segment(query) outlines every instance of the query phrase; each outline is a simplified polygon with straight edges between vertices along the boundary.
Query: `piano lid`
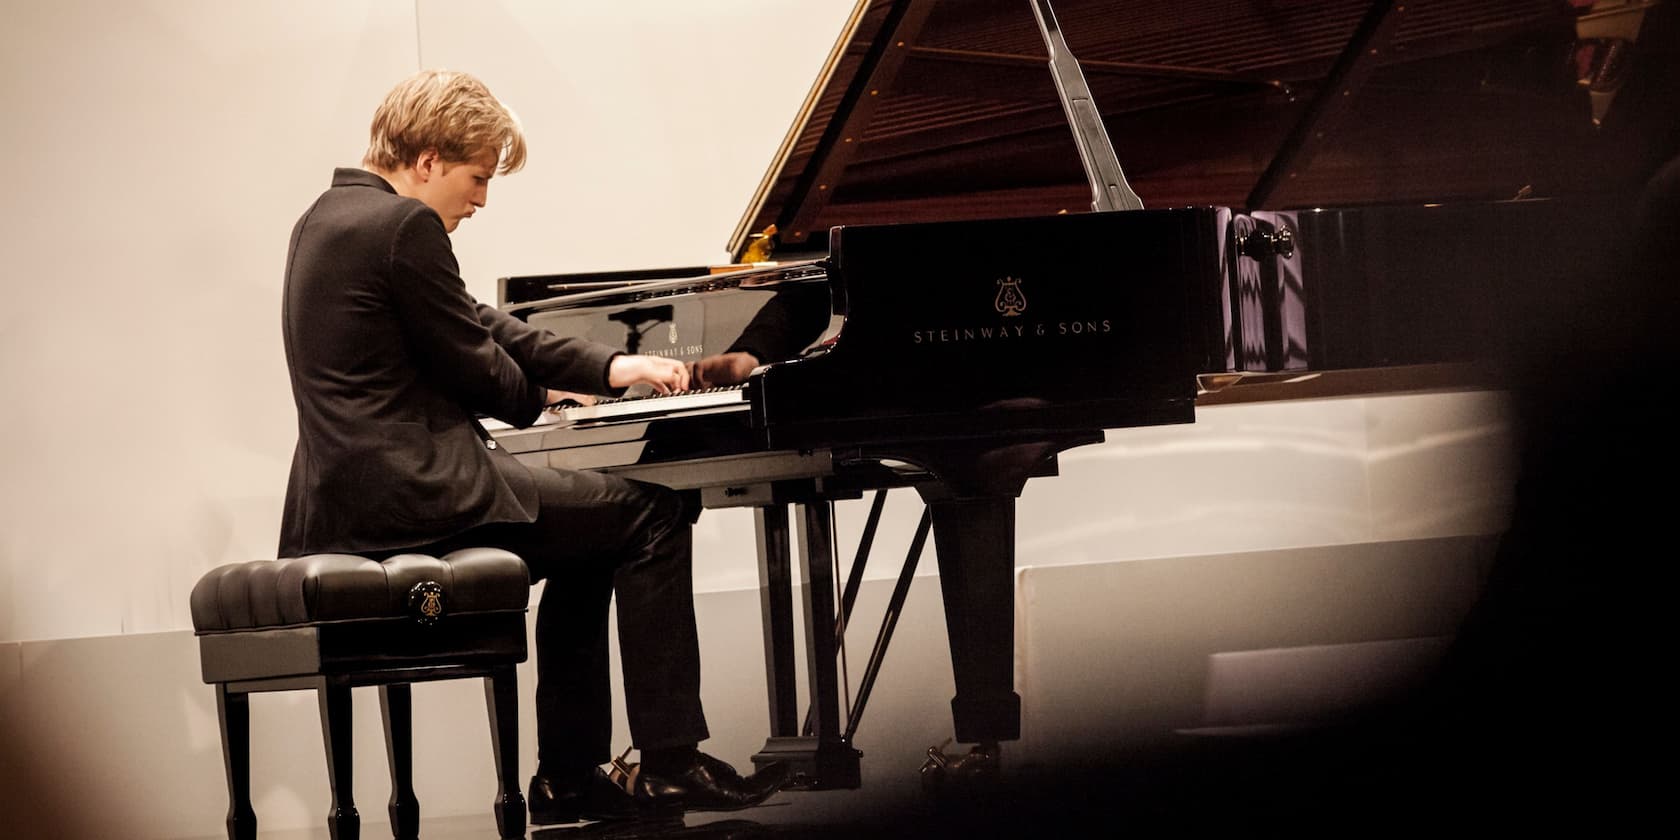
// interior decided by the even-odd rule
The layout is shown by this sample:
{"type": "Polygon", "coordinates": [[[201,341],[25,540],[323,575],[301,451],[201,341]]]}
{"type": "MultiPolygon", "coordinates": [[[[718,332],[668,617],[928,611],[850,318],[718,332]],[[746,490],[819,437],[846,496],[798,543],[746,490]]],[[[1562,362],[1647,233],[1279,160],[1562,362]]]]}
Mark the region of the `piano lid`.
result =
{"type": "MultiPolygon", "coordinates": [[[[1676,3],[1640,0],[1330,0],[1310,3],[1258,3],[1246,0],[1164,3],[1157,0],[1054,0],[1064,36],[1081,64],[1127,177],[1147,207],[1222,205],[1254,209],[1563,196],[1629,192],[1674,151],[1676,3]]],[[[973,219],[1088,211],[1091,193],[1056,91],[1029,0],[860,0],[728,246],[737,259],[772,224],[785,250],[822,249],[832,225],[973,219]]]]}

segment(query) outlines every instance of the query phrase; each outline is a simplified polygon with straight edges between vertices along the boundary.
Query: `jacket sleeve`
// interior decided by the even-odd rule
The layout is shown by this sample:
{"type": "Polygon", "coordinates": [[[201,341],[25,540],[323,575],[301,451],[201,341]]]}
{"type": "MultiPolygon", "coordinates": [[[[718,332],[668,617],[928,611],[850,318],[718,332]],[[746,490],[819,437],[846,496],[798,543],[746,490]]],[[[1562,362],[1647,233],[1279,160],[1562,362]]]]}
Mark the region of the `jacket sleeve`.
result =
{"type": "Polygon", "coordinates": [[[547,392],[540,384],[533,382],[478,318],[476,303],[466,289],[441,219],[431,210],[419,204],[401,221],[394,236],[390,258],[390,299],[394,301],[411,352],[434,385],[469,409],[520,427],[533,423],[542,409],[547,392]]]}
{"type": "Polygon", "coordinates": [[[478,319],[490,332],[494,340],[512,357],[528,378],[546,387],[573,392],[618,396],[626,389],[612,387],[607,383],[611,359],[622,353],[611,346],[575,337],[561,337],[550,331],[529,324],[498,309],[480,303],[476,306],[478,319]]]}

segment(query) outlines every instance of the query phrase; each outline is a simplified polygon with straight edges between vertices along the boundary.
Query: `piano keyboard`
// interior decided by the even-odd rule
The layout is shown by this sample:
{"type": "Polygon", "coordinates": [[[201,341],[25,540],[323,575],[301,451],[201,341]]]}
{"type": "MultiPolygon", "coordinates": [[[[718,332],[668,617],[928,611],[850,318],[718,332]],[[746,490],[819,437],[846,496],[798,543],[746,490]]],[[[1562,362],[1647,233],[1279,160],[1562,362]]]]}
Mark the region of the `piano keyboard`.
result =
{"type": "Polygon", "coordinates": [[[625,419],[700,409],[744,410],[749,406],[742,386],[727,386],[679,392],[670,394],[600,400],[595,405],[565,407],[558,411],[562,422],[590,422],[625,419]]]}

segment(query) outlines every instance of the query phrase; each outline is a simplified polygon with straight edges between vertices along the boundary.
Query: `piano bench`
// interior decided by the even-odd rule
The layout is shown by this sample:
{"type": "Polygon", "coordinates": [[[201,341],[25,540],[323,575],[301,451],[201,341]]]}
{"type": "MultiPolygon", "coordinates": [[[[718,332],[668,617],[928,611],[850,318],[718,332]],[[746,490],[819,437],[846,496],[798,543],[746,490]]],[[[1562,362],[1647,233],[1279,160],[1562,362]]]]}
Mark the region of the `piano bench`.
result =
{"type": "Polygon", "coordinates": [[[230,803],[227,822],[229,840],[255,838],[257,821],[250,801],[249,693],[313,688],[318,694],[332,800],[327,822],[333,840],[353,840],[359,836],[359,819],[352,796],[351,688],[378,685],[392,782],[389,812],[395,838],[417,838],[419,811],[412,785],[411,683],[470,677],[484,677],[499,791],[493,806],[501,838],[525,837],[526,807],[518,785],[517,685],[515,666],[527,658],[525,614],[529,600],[529,572],[519,557],[500,549],[467,548],[440,557],[404,553],[379,561],[346,554],[324,554],[277,560],[227,564],[209,571],[193,587],[190,604],[204,682],[215,685],[230,803]]]}

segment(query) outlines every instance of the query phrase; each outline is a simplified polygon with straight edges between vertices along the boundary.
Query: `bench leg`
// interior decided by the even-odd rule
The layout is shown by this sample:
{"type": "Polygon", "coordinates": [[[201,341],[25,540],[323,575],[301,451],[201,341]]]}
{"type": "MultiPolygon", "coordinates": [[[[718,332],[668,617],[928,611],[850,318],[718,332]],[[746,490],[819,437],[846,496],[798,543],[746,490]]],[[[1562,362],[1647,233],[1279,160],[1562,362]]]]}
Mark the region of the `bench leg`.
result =
{"type": "Polygon", "coordinates": [[[351,691],[349,686],[323,682],[318,689],[318,693],[325,746],[329,781],[332,791],[332,803],[328,817],[329,834],[332,840],[359,840],[359,818],[353,799],[352,724],[351,691]]]}
{"type": "Polygon", "coordinates": [[[526,826],[526,804],[517,779],[518,767],[518,697],[516,672],[513,666],[495,668],[491,676],[485,678],[486,696],[499,791],[494,807],[500,838],[524,838],[526,826]]]}
{"type": "Polygon", "coordinates": [[[392,785],[392,790],[388,806],[394,838],[398,840],[418,840],[419,808],[412,784],[412,705],[410,684],[380,685],[379,692],[392,785]]]}
{"type": "Polygon", "coordinates": [[[226,819],[229,840],[256,840],[256,819],[250,798],[249,752],[249,707],[247,694],[230,692],[224,683],[216,683],[216,694],[230,804],[226,819]]]}

